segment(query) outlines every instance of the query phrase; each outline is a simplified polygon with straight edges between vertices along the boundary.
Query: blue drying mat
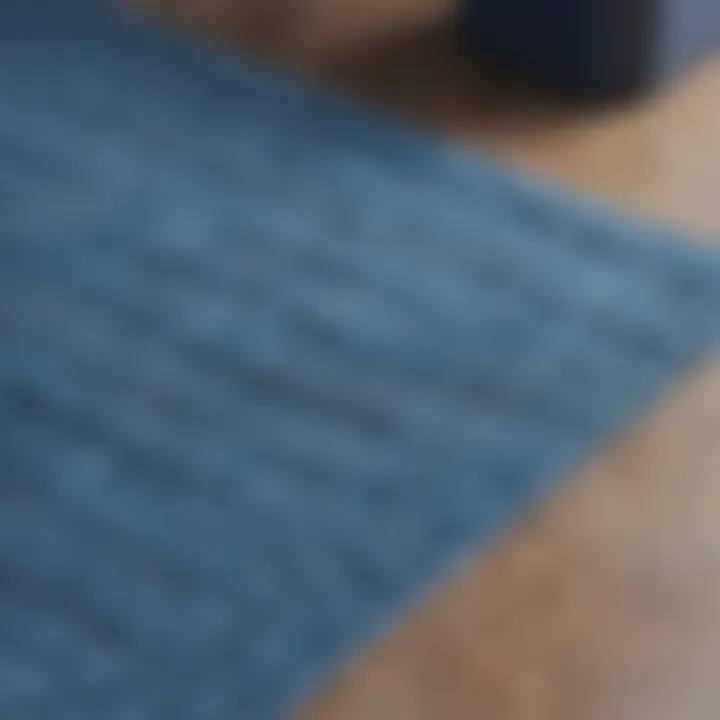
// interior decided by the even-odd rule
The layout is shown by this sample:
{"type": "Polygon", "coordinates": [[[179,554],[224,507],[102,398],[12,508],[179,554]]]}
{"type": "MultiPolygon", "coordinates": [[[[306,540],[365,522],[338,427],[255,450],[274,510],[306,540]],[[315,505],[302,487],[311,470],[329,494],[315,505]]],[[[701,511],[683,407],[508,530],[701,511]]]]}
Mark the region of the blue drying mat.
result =
{"type": "Polygon", "coordinates": [[[445,573],[542,497],[577,463],[638,416],[676,378],[713,353],[720,337],[720,259],[661,230],[627,219],[429,140],[302,86],[90,0],[3,0],[0,4],[0,717],[9,718],[115,720],[262,720],[284,716],[445,573]]]}

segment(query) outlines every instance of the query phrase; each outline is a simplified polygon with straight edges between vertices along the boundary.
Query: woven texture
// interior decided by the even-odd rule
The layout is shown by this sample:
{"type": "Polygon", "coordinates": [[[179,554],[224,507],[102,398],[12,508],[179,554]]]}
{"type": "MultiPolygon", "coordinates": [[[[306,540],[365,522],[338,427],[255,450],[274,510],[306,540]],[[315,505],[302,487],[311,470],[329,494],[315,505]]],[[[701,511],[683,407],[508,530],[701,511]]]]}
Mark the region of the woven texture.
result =
{"type": "Polygon", "coordinates": [[[11,719],[236,720],[280,717],[367,637],[377,633],[420,591],[539,497],[594,446],[631,419],[676,376],[717,346],[720,313],[720,264],[716,256],[671,241],[663,232],[624,220],[426,140],[255,68],[87,2],[0,2],[0,717],[11,719]]]}

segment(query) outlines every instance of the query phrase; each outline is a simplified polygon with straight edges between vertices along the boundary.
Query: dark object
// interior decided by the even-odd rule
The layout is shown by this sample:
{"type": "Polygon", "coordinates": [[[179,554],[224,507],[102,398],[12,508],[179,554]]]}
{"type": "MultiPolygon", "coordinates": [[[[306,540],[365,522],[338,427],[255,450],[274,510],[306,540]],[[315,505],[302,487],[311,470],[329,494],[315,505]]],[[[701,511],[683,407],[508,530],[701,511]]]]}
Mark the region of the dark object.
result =
{"type": "Polygon", "coordinates": [[[592,97],[630,95],[653,88],[686,67],[720,42],[720,2],[716,0],[464,0],[463,24],[473,42],[504,62],[524,71],[528,71],[544,82],[575,93],[592,97]]]}

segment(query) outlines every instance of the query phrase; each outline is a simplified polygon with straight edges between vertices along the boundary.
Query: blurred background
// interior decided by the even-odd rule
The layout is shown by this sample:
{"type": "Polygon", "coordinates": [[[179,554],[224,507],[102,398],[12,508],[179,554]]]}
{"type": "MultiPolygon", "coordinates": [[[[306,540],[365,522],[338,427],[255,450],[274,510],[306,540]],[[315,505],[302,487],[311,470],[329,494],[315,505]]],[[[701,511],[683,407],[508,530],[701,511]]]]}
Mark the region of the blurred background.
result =
{"type": "MultiPolygon", "coordinates": [[[[458,0],[364,0],[360,2],[334,2],[330,0],[127,0],[231,46],[255,54],[280,67],[341,89],[350,95],[543,174],[613,199],[623,205],[695,230],[718,231],[720,224],[715,208],[719,178],[717,119],[720,113],[720,70],[705,36],[698,38],[693,62],[677,61],[682,73],[656,68],[657,80],[648,79],[636,92],[601,93],[590,71],[585,84],[582,72],[564,87],[542,63],[535,69],[530,59],[516,68],[510,51],[499,59],[482,38],[467,43],[468,22],[462,19],[458,0]]],[[[507,6],[521,28],[524,13],[537,24],[535,44],[559,45],[555,38],[543,39],[548,30],[534,7],[553,6],[547,22],[553,24],[566,7],[586,8],[588,13],[575,13],[594,21],[592,6],[606,8],[616,26],[597,36],[592,51],[608,69],[594,75],[611,74],[618,44],[637,45],[637,54],[648,52],[642,23],[633,7],[657,5],[657,12],[674,10],[678,35],[694,37],[687,25],[710,27],[716,40],[720,34],[720,19],[714,2],[703,0],[660,0],[624,2],[601,0],[580,3],[557,0],[542,3],[519,0],[504,4],[494,0],[482,6],[507,6]]],[[[570,23],[562,37],[588,35],[586,18],[578,33],[570,23]]],[[[500,16],[497,27],[512,27],[512,21],[500,16]]],[[[630,72],[643,61],[625,60],[630,72]]],[[[568,57],[568,66],[581,51],[576,49],[568,57]]],[[[482,4],[474,0],[464,0],[465,7],[482,4]]]]}

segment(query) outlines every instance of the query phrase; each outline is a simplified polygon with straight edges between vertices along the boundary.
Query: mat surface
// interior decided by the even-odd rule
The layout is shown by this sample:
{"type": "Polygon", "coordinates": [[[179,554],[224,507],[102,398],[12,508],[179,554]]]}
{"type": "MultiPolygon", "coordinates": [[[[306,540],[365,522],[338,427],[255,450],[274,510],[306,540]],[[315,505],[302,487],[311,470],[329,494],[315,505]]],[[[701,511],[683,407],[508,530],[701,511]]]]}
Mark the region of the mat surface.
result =
{"type": "Polygon", "coordinates": [[[10,2],[0,0],[0,717],[11,718],[261,720],[285,715],[363,641],[379,632],[462,556],[499,531],[717,345],[720,320],[720,263],[716,256],[494,168],[182,38],[149,28],[89,0],[10,2]]]}

